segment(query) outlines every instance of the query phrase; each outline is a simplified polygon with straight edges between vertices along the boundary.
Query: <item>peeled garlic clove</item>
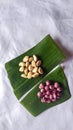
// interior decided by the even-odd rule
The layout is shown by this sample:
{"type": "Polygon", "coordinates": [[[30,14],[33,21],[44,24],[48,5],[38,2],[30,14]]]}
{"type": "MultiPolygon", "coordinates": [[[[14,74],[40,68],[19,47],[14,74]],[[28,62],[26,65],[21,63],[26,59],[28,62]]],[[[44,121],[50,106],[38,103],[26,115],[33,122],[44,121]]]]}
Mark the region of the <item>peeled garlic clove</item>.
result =
{"type": "Polygon", "coordinates": [[[27,76],[28,79],[32,78],[32,73],[30,71],[27,76]]]}
{"type": "Polygon", "coordinates": [[[26,78],[28,77],[24,74],[22,74],[21,77],[26,78]]]}
{"type": "Polygon", "coordinates": [[[37,68],[38,67],[42,64],[41,60],[38,60],[36,64],[37,68]]]}
{"type": "Polygon", "coordinates": [[[25,66],[25,63],[24,62],[20,62],[19,65],[20,66],[25,66]]]}
{"type": "Polygon", "coordinates": [[[29,74],[28,73],[28,69],[27,68],[25,69],[24,70],[25,75],[29,74]]]}
{"type": "Polygon", "coordinates": [[[29,66],[29,62],[26,62],[26,67],[28,67],[29,66]]]}
{"type": "Polygon", "coordinates": [[[37,56],[35,55],[33,55],[33,58],[35,62],[38,60],[37,56]]]}
{"type": "Polygon", "coordinates": [[[29,56],[25,56],[23,59],[24,62],[27,62],[29,60],[29,56]]]}
{"type": "Polygon", "coordinates": [[[36,73],[31,76],[34,78],[35,78],[39,76],[39,73],[36,73]]]}
{"type": "Polygon", "coordinates": [[[37,69],[39,68],[35,67],[32,72],[35,73],[39,70],[37,69]]]}
{"type": "Polygon", "coordinates": [[[36,65],[35,61],[33,60],[31,64],[34,68],[36,65]]]}
{"type": "Polygon", "coordinates": [[[19,71],[22,72],[24,71],[24,67],[20,67],[19,71]]]}
{"type": "Polygon", "coordinates": [[[38,69],[38,72],[41,74],[43,74],[43,70],[40,66],[38,69]]]}
{"type": "Polygon", "coordinates": [[[29,60],[29,62],[32,62],[33,61],[33,57],[30,57],[29,60]]]}
{"type": "Polygon", "coordinates": [[[29,65],[28,70],[30,71],[34,70],[33,69],[32,65],[29,65]]]}

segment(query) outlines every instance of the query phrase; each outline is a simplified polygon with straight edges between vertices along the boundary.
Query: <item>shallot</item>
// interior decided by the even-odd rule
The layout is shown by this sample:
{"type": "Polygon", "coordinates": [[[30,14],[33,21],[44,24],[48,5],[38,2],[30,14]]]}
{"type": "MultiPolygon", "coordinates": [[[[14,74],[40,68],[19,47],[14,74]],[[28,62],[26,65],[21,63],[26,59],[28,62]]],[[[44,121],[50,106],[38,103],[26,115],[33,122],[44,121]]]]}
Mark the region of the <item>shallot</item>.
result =
{"type": "Polygon", "coordinates": [[[41,99],[42,104],[43,103],[49,103],[54,102],[61,97],[61,93],[62,89],[59,83],[58,82],[52,83],[52,81],[48,80],[44,83],[41,83],[39,86],[40,91],[37,93],[38,98],[41,99]]]}

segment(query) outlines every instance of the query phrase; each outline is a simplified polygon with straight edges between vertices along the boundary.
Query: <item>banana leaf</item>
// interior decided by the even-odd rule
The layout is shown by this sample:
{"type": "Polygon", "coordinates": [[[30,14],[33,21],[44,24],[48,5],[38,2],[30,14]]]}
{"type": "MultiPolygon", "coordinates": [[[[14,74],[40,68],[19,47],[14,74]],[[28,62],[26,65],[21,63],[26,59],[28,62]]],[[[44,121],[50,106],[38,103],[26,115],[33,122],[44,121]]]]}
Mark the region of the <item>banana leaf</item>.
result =
{"type": "Polygon", "coordinates": [[[22,99],[20,103],[33,115],[36,116],[45,110],[52,107],[65,101],[71,97],[71,96],[68,85],[67,80],[64,73],[62,68],[60,66],[57,68],[49,74],[48,74],[42,79],[40,83],[38,83],[38,85],[37,85],[27,94],[23,100],[22,99]],[[38,87],[41,82],[42,83],[44,83],[47,79],[48,81],[48,79],[52,81],[53,82],[57,81],[58,82],[59,82],[62,88],[62,94],[60,98],[54,102],[47,104],[49,103],[42,103],[38,97],[37,96],[37,92],[39,91],[39,87],[38,87]]]}
{"type": "Polygon", "coordinates": [[[6,71],[7,69],[8,77],[13,88],[13,90],[17,98],[19,99],[30,90],[47,74],[56,66],[62,62],[66,57],[65,55],[55,42],[50,35],[47,35],[46,37],[35,46],[26,52],[12,60],[7,62],[5,65],[6,71]],[[19,65],[18,65],[22,60],[24,56],[29,55],[27,56],[32,56],[33,54],[37,55],[42,61],[42,67],[44,71],[44,74],[34,79],[35,78],[29,79],[25,79],[20,76],[21,74],[21,72],[19,72],[19,65]]]}

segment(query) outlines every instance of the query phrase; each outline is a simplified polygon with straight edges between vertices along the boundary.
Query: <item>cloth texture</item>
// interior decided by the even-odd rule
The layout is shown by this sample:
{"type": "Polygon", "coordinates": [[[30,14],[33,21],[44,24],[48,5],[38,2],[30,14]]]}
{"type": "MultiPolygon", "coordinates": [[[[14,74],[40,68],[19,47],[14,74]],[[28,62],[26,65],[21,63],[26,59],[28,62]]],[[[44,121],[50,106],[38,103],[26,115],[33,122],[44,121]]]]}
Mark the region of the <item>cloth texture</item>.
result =
{"type": "Polygon", "coordinates": [[[73,130],[73,0],[0,0],[0,130],[51,130],[73,130]],[[66,61],[62,63],[63,68],[67,78],[71,94],[71,98],[65,102],[61,104],[51,108],[47,110],[38,116],[37,117],[33,117],[18,101],[14,94],[10,83],[8,79],[6,71],[4,66],[6,62],[18,56],[29,49],[34,46],[48,34],[50,34],[57,43],[65,53],[66,53],[67,57],[66,61]]]}

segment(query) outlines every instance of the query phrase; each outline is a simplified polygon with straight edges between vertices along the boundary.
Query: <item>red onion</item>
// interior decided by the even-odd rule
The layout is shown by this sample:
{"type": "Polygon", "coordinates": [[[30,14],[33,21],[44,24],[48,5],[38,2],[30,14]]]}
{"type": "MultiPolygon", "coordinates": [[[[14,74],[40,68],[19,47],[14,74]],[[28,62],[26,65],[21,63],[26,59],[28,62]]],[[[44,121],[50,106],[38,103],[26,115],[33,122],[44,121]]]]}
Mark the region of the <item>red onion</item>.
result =
{"type": "Polygon", "coordinates": [[[50,101],[48,98],[47,103],[51,103],[51,99],[50,101]]]}
{"type": "Polygon", "coordinates": [[[45,90],[43,89],[42,89],[40,90],[42,94],[45,90]]]}
{"type": "Polygon", "coordinates": [[[45,88],[44,87],[44,84],[42,82],[39,87],[41,89],[45,88]]]}
{"type": "Polygon", "coordinates": [[[61,94],[60,92],[57,92],[57,98],[60,98],[61,94]]]}
{"type": "Polygon", "coordinates": [[[57,90],[55,89],[53,89],[52,94],[57,92],[57,90]]]}
{"type": "Polygon", "coordinates": [[[52,101],[52,97],[53,97],[51,93],[49,96],[50,101],[51,99],[52,101]]]}
{"type": "Polygon", "coordinates": [[[51,84],[49,87],[50,90],[53,90],[54,88],[53,84],[52,86],[51,84]]]}
{"type": "Polygon", "coordinates": [[[43,98],[44,97],[46,93],[44,91],[42,94],[43,98]]]}
{"type": "Polygon", "coordinates": [[[53,95],[52,95],[55,100],[57,97],[57,96],[54,92],[53,95]]]}
{"type": "Polygon", "coordinates": [[[57,100],[54,98],[53,97],[52,102],[55,102],[57,100]]]}
{"type": "Polygon", "coordinates": [[[46,93],[48,96],[50,93],[49,89],[46,93]]]}
{"type": "Polygon", "coordinates": [[[52,83],[48,80],[46,82],[47,87],[48,86],[52,83]]]}
{"type": "Polygon", "coordinates": [[[43,97],[41,100],[42,103],[45,103],[46,101],[45,97],[44,99],[43,97]]]}
{"type": "Polygon", "coordinates": [[[39,99],[42,95],[41,92],[38,92],[37,95],[39,99]]]}
{"type": "Polygon", "coordinates": [[[45,86],[45,90],[48,91],[49,89],[49,87],[47,86],[45,86]]]}
{"type": "Polygon", "coordinates": [[[61,87],[58,87],[57,90],[59,92],[63,91],[62,90],[61,87]]]}
{"type": "Polygon", "coordinates": [[[59,83],[57,82],[55,82],[54,85],[55,88],[58,88],[59,87],[59,83]]]}
{"type": "Polygon", "coordinates": [[[50,97],[47,95],[45,95],[45,98],[48,99],[50,97]]]}

